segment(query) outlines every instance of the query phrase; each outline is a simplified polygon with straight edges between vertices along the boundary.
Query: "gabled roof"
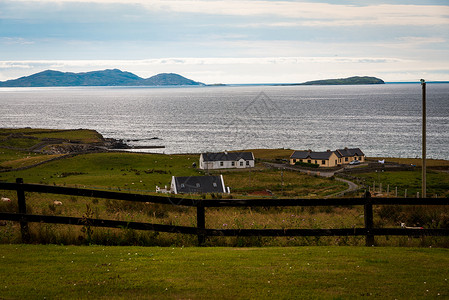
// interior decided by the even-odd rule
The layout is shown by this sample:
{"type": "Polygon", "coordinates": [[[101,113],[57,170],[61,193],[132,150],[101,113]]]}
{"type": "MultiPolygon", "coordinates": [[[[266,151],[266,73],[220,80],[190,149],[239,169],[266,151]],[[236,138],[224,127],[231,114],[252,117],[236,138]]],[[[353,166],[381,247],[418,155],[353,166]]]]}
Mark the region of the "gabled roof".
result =
{"type": "Polygon", "coordinates": [[[365,154],[358,148],[354,148],[350,149],[347,148],[343,149],[337,149],[336,152],[342,156],[340,157],[346,157],[361,156],[365,156],[365,154]]]}
{"type": "Polygon", "coordinates": [[[308,159],[308,158],[312,159],[321,160],[325,160],[329,159],[333,152],[333,151],[318,152],[310,151],[294,151],[294,152],[290,157],[290,158],[297,159],[308,159]]]}
{"type": "Polygon", "coordinates": [[[220,176],[198,176],[182,177],[178,177],[172,176],[176,186],[176,191],[179,195],[179,193],[226,193],[223,178],[220,174],[220,176]]]}
{"type": "Polygon", "coordinates": [[[247,161],[250,160],[254,160],[254,156],[252,152],[221,152],[219,153],[205,153],[201,154],[203,158],[203,161],[237,161],[241,159],[243,159],[247,161]]]}

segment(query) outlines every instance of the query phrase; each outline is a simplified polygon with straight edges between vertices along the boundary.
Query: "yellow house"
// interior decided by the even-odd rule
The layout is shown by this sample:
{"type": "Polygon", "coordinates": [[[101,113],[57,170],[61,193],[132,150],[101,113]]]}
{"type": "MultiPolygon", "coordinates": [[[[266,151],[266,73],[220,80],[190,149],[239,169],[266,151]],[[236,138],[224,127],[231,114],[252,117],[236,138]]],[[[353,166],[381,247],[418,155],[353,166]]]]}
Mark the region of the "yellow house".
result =
{"type": "Polygon", "coordinates": [[[336,152],[338,157],[339,157],[339,164],[348,164],[353,161],[357,160],[361,162],[361,163],[365,162],[365,155],[359,148],[355,148],[349,149],[347,147],[343,149],[338,149],[334,152],[336,152]]]}
{"type": "Polygon", "coordinates": [[[335,167],[339,165],[349,164],[351,162],[357,160],[361,162],[365,162],[365,156],[363,152],[358,148],[349,149],[345,148],[343,149],[339,149],[335,151],[328,150],[325,152],[315,152],[310,150],[306,151],[295,151],[290,157],[290,164],[294,166],[297,162],[317,164],[321,167],[335,167]]]}
{"type": "Polygon", "coordinates": [[[290,157],[290,164],[294,166],[296,162],[299,162],[317,164],[321,167],[334,167],[338,165],[339,158],[336,152],[329,150],[325,152],[313,152],[315,151],[295,151],[290,157]]]}

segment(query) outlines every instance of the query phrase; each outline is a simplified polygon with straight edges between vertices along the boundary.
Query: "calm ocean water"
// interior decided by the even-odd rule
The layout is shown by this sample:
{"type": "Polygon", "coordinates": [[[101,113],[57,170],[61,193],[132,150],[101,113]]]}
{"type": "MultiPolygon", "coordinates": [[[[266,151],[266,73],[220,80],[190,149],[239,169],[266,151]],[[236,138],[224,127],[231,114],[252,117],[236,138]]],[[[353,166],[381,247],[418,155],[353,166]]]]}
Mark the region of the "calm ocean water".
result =
{"type": "MultiPolygon", "coordinates": [[[[347,147],[359,147],[369,156],[406,157],[421,157],[421,86],[417,84],[388,84],[384,85],[349,86],[245,86],[178,88],[116,87],[50,88],[0,88],[0,127],[16,128],[21,127],[70,129],[77,128],[95,129],[106,137],[130,140],[130,144],[139,146],[152,145],[164,145],[164,153],[192,153],[254,148],[275,148],[310,149],[317,151],[347,147]]],[[[427,155],[431,158],[449,159],[449,84],[427,84],[427,155]]]]}

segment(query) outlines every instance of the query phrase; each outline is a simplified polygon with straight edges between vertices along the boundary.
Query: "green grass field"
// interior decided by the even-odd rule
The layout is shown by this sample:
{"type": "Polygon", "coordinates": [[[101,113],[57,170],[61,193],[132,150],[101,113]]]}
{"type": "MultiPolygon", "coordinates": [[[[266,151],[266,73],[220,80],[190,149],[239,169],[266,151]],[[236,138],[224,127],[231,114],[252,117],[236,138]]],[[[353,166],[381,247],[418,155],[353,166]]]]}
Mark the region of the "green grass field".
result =
{"type": "Polygon", "coordinates": [[[34,245],[0,245],[1,276],[0,297],[4,299],[192,299],[354,299],[362,298],[379,299],[447,299],[449,295],[449,249],[411,248],[319,247],[228,248],[128,247],[34,245]]]}
{"type": "MultiPolygon", "coordinates": [[[[385,195],[389,184],[390,188],[390,196],[394,196],[396,186],[398,189],[398,196],[403,197],[407,188],[407,197],[416,197],[418,191],[421,193],[421,182],[422,174],[420,169],[415,171],[399,171],[381,172],[377,173],[373,172],[364,174],[356,174],[357,177],[365,179],[365,184],[372,186],[375,181],[376,191],[378,191],[380,182],[382,184],[383,192],[385,195]]],[[[428,197],[435,197],[436,195],[441,198],[449,197],[449,173],[431,170],[426,172],[426,179],[427,193],[428,197]]]]}
{"type": "Polygon", "coordinates": [[[33,147],[43,143],[48,143],[57,144],[63,141],[69,141],[73,143],[89,144],[102,142],[103,138],[99,133],[93,130],[81,129],[71,130],[38,129],[24,128],[14,129],[0,128],[0,169],[12,169],[32,166],[38,163],[60,156],[59,154],[49,155],[39,152],[32,151],[33,147]],[[48,141],[52,139],[58,139],[60,142],[48,141]]]}
{"type": "Polygon", "coordinates": [[[187,176],[200,175],[199,171],[192,167],[192,163],[198,163],[198,155],[173,155],[151,154],[123,153],[93,153],[81,155],[47,163],[33,168],[21,171],[13,171],[5,173],[0,173],[0,180],[12,182],[17,178],[23,178],[24,182],[73,186],[90,186],[104,188],[131,188],[134,190],[150,190],[154,191],[156,185],[161,185],[170,184],[172,175],[181,176],[187,176]]]}
{"type": "Polygon", "coordinates": [[[85,129],[63,130],[52,129],[24,128],[18,128],[14,129],[8,128],[0,128],[0,145],[5,145],[13,147],[27,146],[30,147],[40,142],[44,139],[64,139],[82,143],[94,143],[101,142],[103,138],[99,133],[93,130],[85,129]],[[11,135],[17,135],[11,139],[4,139],[11,135]]]}
{"type": "MultiPolygon", "coordinates": [[[[147,154],[124,152],[82,154],[53,161],[21,171],[0,172],[0,181],[13,182],[18,178],[23,178],[25,183],[35,183],[146,194],[154,193],[156,186],[170,185],[171,176],[187,176],[204,175],[203,171],[193,167],[194,162],[198,166],[199,155],[179,155],[147,154]]],[[[186,226],[196,226],[195,209],[100,199],[37,193],[26,193],[28,213],[37,214],[83,217],[90,210],[93,217],[106,219],[186,226]],[[55,206],[53,200],[62,201],[63,205],[55,206]]],[[[249,228],[346,228],[363,227],[363,207],[300,207],[296,208],[251,209],[237,208],[207,209],[206,222],[208,228],[230,228],[234,229],[249,228]]],[[[225,184],[231,188],[232,195],[188,195],[188,197],[214,199],[218,197],[233,198],[320,198],[335,194],[346,189],[348,185],[332,178],[323,178],[293,171],[268,170],[259,162],[256,168],[249,170],[223,170],[225,184]]],[[[196,239],[189,236],[150,233],[120,229],[110,230],[95,228],[90,241],[80,226],[70,226],[33,223],[30,228],[33,241],[39,243],[78,244],[139,245],[196,245],[196,239]]],[[[449,221],[448,208],[444,207],[422,209],[384,206],[375,208],[375,225],[386,227],[398,227],[401,221],[414,226],[423,226],[427,228],[446,228],[449,221]]],[[[307,238],[220,238],[208,238],[207,246],[245,246],[350,245],[364,245],[361,237],[307,238]]],[[[384,191],[389,183],[391,195],[397,185],[400,198],[408,188],[408,196],[415,196],[420,189],[420,172],[398,172],[371,173],[356,175],[362,178],[362,187],[382,182],[384,191]]],[[[38,141],[44,138],[60,138],[88,142],[100,138],[95,131],[85,130],[63,131],[23,129],[0,130],[0,139],[9,144],[22,143],[21,136],[28,135],[35,137],[30,141],[38,141]]],[[[31,165],[58,156],[4,148],[0,146],[0,168],[14,168],[31,165]]],[[[449,172],[430,170],[428,174],[428,196],[448,197],[449,192],[449,172]]],[[[379,238],[379,245],[422,246],[448,247],[447,238],[434,238],[428,237],[420,239],[379,238]]],[[[6,222],[5,226],[0,226],[0,242],[5,243],[20,243],[20,229],[16,222],[6,222]]],[[[253,149],[255,156],[261,160],[276,160],[288,158],[292,151],[287,149],[253,149]]],[[[0,191],[0,196],[11,198],[12,203],[0,203],[0,211],[17,212],[17,197],[13,191],[0,191]]],[[[361,197],[363,189],[349,195],[353,197],[361,197]]]]}

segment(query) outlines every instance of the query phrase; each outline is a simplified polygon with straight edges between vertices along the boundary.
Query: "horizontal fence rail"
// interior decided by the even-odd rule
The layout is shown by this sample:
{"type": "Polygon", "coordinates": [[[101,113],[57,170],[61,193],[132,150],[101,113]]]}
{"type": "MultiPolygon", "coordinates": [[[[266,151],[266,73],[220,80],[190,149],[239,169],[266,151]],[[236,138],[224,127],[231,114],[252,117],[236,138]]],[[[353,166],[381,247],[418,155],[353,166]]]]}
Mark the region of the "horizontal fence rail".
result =
{"type": "Polygon", "coordinates": [[[371,198],[369,192],[362,198],[322,199],[220,199],[214,200],[181,198],[166,196],[147,195],[95,190],[33,184],[25,184],[19,177],[15,183],[8,183],[0,182],[0,190],[13,190],[17,192],[18,204],[18,213],[12,213],[0,212],[0,219],[20,222],[21,227],[22,239],[25,243],[29,240],[28,225],[31,222],[76,225],[87,225],[95,227],[123,228],[141,230],[149,230],[161,232],[198,235],[198,245],[203,245],[208,236],[230,237],[235,236],[263,236],[270,237],[293,236],[365,236],[365,242],[367,246],[375,245],[374,236],[449,236],[449,228],[427,229],[412,228],[408,229],[398,228],[374,228],[373,221],[373,205],[449,205],[449,198],[371,198]],[[61,216],[37,215],[27,214],[25,192],[45,193],[67,195],[151,203],[180,206],[197,207],[197,227],[156,224],[148,223],[61,216]],[[316,229],[214,229],[206,228],[205,215],[205,208],[244,207],[294,207],[297,206],[364,206],[364,228],[316,229]]]}

